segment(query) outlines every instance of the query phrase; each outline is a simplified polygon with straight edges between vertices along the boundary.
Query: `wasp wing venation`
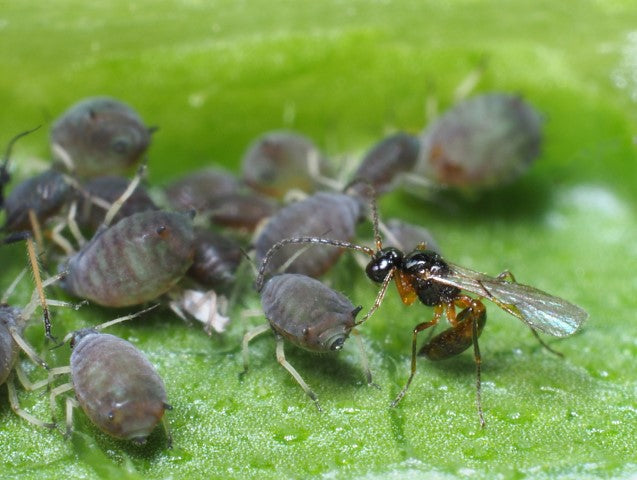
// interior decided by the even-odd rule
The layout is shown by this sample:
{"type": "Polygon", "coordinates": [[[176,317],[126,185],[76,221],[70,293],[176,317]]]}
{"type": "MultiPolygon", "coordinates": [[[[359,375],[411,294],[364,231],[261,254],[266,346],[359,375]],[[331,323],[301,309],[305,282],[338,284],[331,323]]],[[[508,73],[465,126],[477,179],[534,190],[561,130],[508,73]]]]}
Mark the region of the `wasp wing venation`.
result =
{"type": "Polygon", "coordinates": [[[444,275],[432,275],[428,277],[433,280],[462,289],[491,300],[503,309],[522,320],[534,329],[553,336],[560,337],[571,335],[579,328],[588,317],[588,313],[581,308],[563,299],[552,295],[530,286],[493,277],[449,263],[450,272],[444,275]]]}

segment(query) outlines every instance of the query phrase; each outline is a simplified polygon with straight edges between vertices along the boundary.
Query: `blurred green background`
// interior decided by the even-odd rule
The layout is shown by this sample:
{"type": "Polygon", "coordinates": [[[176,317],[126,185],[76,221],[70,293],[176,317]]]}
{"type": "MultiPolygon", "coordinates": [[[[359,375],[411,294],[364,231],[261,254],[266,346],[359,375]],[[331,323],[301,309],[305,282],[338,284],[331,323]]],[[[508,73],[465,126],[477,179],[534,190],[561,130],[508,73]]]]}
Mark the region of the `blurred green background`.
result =
{"type": "MultiPolygon", "coordinates": [[[[337,162],[357,157],[385,134],[400,128],[417,133],[425,127],[425,98],[434,92],[443,108],[449,107],[455,86],[486,57],[489,65],[476,90],[521,93],[546,119],[543,153],[526,177],[512,185],[470,200],[451,195],[434,204],[397,191],[383,198],[380,207],[383,218],[398,217],[430,227],[450,261],[494,275],[509,267],[519,280],[581,304],[592,315],[581,333],[563,341],[547,340],[566,355],[563,361],[542,350],[524,325],[489,304],[489,321],[480,342],[483,358],[483,404],[487,428],[480,430],[475,409],[475,370],[470,352],[438,365],[419,361],[419,372],[405,400],[394,410],[388,405],[407,378],[411,327],[432,315],[423,305],[404,308],[392,290],[379,312],[361,329],[380,391],[365,386],[354,342],[337,358],[289,350],[288,357],[319,396],[325,411],[320,415],[275,359],[272,338],[254,341],[251,372],[240,382],[240,338],[247,327],[264,321],[244,313],[258,307],[257,297],[249,294],[233,312],[233,324],[225,336],[208,338],[198,325],[189,326],[165,312],[111,329],[141,348],[163,375],[174,410],[169,413],[176,448],[167,452],[160,429],[143,448],[105,437],[77,411],[73,439],[65,442],[58,432],[40,431],[11,413],[4,387],[0,396],[1,478],[397,478],[633,478],[637,473],[637,400],[635,298],[637,166],[634,141],[637,130],[637,10],[631,1],[339,1],[191,1],[167,2],[0,1],[0,105],[0,145],[22,130],[44,123],[46,128],[19,141],[14,154],[16,180],[45,168],[49,156],[47,131],[52,119],[84,96],[108,94],[132,104],[149,124],[159,126],[149,154],[149,183],[159,184],[190,169],[215,164],[237,171],[242,153],[254,137],[271,129],[290,128],[308,135],[337,162]]],[[[370,306],[377,291],[349,256],[326,279],[357,303],[370,306]]],[[[57,334],[110,319],[121,313],[87,307],[75,313],[57,309],[54,329],[57,334]]],[[[3,291],[25,263],[23,245],[11,245],[0,252],[3,291]]],[[[46,395],[20,393],[24,407],[42,417],[48,416],[46,395]]],[[[69,359],[67,346],[45,353],[53,365],[69,359]]],[[[36,321],[27,333],[30,341],[44,350],[40,325],[36,321]]],[[[30,286],[24,280],[12,303],[25,304],[30,286]]],[[[65,298],[60,290],[51,289],[50,297],[65,298]]]]}

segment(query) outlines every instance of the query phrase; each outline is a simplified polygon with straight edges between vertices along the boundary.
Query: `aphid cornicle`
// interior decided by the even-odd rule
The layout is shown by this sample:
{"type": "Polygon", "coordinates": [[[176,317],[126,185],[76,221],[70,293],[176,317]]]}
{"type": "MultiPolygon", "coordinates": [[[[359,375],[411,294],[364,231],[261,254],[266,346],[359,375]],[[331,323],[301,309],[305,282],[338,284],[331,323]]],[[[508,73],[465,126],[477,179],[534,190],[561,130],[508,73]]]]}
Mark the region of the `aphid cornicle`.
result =
{"type": "Polygon", "coordinates": [[[481,360],[478,344],[478,337],[486,321],[485,308],[480,299],[486,298],[528,325],[543,346],[551,350],[540,338],[536,331],[559,337],[571,335],[584,323],[588,315],[583,309],[563,299],[548,294],[533,287],[517,283],[510,272],[505,271],[496,278],[446,262],[439,254],[420,246],[407,254],[394,247],[383,248],[378,228],[378,219],[376,204],[372,200],[372,211],[376,241],[376,249],[337,240],[317,237],[301,237],[284,239],[272,246],[262,261],[256,283],[257,290],[261,288],[271,258],[281,249],[291,244],[308,244],[346,248],[365,253],[372,257],[365,270],[369,279],[382,285],[372,308],[358,323],[364,322],[380,305],[391,280],[395,282],[403,303],[410,305],[418,299],[425,305],[434,307],[434,315],[430,321],[420,323],[413,329],[410,377],[392,404],[396,406],[405,394],[416,372],[417,342],[418,333],[437,324],[444,313],[453,328],[430,342],[431,348],[423,350],[423,354],[438,358],[444,358],[462,352],[473,343],[477,372],[477,404],[480,423],[484,426],[480,395],[480,366],[481,360]],[[462,290],[478,295],[478,299],[462,294],[462,290]],[[462,308],[461,314],[456,315],[456,307],[462,308]]]}
{"type": "Polygon", "coordinates": [[[253,142],[249,147],[242,160],[242,177],[245,183],[259,192],[278,198],[284,198],[287,193],[293,190],[314,193],[317,189],[319,177],[329,176],[331,168],[327,160],[310,139],[296,132],[284,131],[272,131],[264,134],[253,142]]]}
{"type": "Polygon", "coordinates": [[[264,313],[269,323],[255,328],[246,333],[243,340],[244,371],[248,370],[248,343],[254,338],[271,328],[274,332],[276,340],[276,354],[278,362],[288,371],[321,411],[317,396],[309,387],[299,374],[287,361],[284,354],[284,340],[304,349],[315,352],[336,352],[341,350],[350,333],[354,333],[359,345],[363,365],[368,384],[372,384],[371,375],[361,340],[354,328],[357,324],[355,317],[363,307],[356,307],[343,295],[333,290],[317,280],[304,275],[294,274],[279,274],[269,279],[261,291],[261,302],[264,313]]]}
{"type": "Polygon", "coordinates": [[[424,132],[419,160],[413,174],[422,176],[439,186],[471,191],[487,189],[510,183],[524,173],[540,152],[542,119],[538,113],[518,96],[496,93],[478,95],[459,103],[430,125],[424,132]]]}
{"type": "Polygon", "coordinates": [[[89,97],[73,105],[56,120],[51,129],[51,145],[55,159],[68,171],[80,177],[92,177],[108,174],[119,174],[139,161],[150,144],[152,130],[145,126],[141,118],[131,107],[116,99],[108,97],[89,97]]]}
{"type": "Polygon", "coordinates": [[[52,369],[52,375],[69,374],[72,382],[60,385],[52,389],[50,398],[52,411],[56,409],[56,398],[67,391],[74,390],[76,399],[67,396],[66,423],[68,437],[72,430],[72,409],[79,404],[84,412],[99,429],[113,437],[143,443],[161,420],[166,432],[169,448],[172,441],[164,413],[172,408],[167,402],[167,396],[164,383],[154,367],[142,353],[131,343],[113,335],[99,332],[104,327],[142,314],[151,309],[147,309],[140,312],[108,322],[97,327],[79,330],[69,334],[72,352],[69,366],[52,369]]]}
{"type": "MultiPolygon", "coordinates": [[[[356,224],[361,219],[362,213],[361,205],[355,197],[340,193],[320,192],[303,200],[291,204],[283,208],[270,218],[258,235],[255,241],[256,259],[261,262],[270,248],[280,240],[291,237],[306,236],[319,236],[328,232],[332,238],[347,241],[354,237],[356,224]]],[[[299,273],[314,277],[324,274],[336,261],[343,252],[330,248],[320,248],[306,254],[301,246],[289,246],[268,259],[269,272],[275,272],[294,256],[299,255],[284,270],[289,273],[299,273]]]]}
{"type": "Polygon", "coordinates": [[[167,291],[181,279],[193,262],[194,254],[194,233],[191,215],[181,213],[158,211],[146,211],[126,217],[115,224],[98,232],[84,247],[67,261],[63,268],[67,273],[62,285],[69,293],[104,306],[121,307],[140,304],[154,299],[167,291]]]}

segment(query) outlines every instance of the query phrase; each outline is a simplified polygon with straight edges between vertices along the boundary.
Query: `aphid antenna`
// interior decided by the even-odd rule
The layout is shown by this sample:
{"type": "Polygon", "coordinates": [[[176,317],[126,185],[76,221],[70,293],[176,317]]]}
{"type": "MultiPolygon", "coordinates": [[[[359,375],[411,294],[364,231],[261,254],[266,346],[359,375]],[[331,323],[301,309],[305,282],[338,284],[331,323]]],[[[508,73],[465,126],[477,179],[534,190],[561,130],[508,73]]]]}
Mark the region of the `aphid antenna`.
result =
{"type": "Polygon", "coordinates": [[[465,76],[454,90],[453,95],[453,100],[455,104],[465,99],[474,91],[488,67],[489,59],[486,55],[481,55],[476,66],[465,76]]]}
{"type": "MultiPolygon", "coordinates": [[[[98,325],[91,328],[94,330],[100,331],[109,327],[116,324],[133,319],[155,309],[161,305],[158,303],[140,311],[111,320],[98,325]]],[[[68,342],[73,336],[76,332],[69,332],[64,338],[62,343],[68,342]]]]}

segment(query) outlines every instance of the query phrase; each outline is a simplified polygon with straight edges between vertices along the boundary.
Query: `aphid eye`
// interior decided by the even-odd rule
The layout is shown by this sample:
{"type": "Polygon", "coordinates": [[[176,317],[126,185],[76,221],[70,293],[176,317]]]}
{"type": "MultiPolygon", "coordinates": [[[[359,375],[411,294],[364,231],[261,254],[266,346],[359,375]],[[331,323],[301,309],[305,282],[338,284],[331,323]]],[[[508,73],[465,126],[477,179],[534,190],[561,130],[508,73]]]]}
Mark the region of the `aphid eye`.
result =
{"type": "Polygon", "coordinates": [[[110,147],[114,150],[113,151],[119,154],[124,154],[127,152],[128,148],[128,141],[125,139],[118,139],[114,141],[113,141],[110,147]]]}
{"type": "Polygon", "coordinates": [[[344,344],[346,338],[340,337],[337,339],[331,344],[330,349],[330,350],[335,351],[341,350],[344,344]]]}

